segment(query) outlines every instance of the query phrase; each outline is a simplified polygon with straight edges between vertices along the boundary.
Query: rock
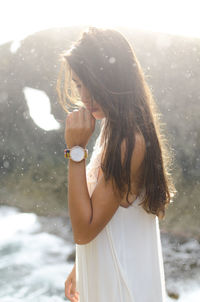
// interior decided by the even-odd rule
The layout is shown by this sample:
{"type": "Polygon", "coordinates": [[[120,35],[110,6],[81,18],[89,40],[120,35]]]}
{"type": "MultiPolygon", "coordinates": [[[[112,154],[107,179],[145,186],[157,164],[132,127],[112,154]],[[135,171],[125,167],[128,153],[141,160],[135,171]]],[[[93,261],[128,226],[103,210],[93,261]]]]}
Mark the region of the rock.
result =
{"type": "Polygon", "coordinates": [[[168,296],[173,299],[176,300],[180,299],[179,298],[179,294],[174,292],[167,292],[168,296]]]}
{"type": "Polygon", "coordinates": [[[75,250],[70,254],[69,255],[67,258],[67,262],[75,262],[75,250]]]}

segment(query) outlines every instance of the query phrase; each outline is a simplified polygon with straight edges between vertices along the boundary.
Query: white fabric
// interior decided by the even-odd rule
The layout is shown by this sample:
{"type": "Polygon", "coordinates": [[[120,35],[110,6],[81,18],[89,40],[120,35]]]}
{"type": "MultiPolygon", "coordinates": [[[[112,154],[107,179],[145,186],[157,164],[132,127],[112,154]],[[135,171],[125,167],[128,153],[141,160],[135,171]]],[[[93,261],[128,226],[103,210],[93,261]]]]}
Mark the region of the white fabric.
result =
{"type": "MultiPolygon", "coordinates": [[[[76,278],[77,290],[80,294],[80,302],[164,302],[166,297],[162,250],[160,238],[159,222],[157,216],[148,213],[138,204],[142,196],[139,196],[132,205],[127,208],[119,206],[113,217],[99,234],[91,241],[87,244],[82,245],[76,244],[76,278]]],[[[91,196],[96,186],[101,157],[101,149],[99,145],[100,137],[96,142],[90,162],[87,166],[87,177],[88,189],[91,196]]]]}

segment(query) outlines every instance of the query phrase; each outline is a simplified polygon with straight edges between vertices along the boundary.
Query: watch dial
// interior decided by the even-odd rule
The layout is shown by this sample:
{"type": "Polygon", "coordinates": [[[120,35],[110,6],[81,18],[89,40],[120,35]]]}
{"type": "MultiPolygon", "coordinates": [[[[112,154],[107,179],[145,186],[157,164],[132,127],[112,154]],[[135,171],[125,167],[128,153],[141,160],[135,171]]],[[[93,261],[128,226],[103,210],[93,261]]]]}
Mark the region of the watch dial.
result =
{"type": "Polygon", "coordinates": [[[71,151],[71,156],[72,160],[79,162],[80,161],[84,158],[84,151],[81,147],[77,146],[78,147],[74,147],[71,151]]]}

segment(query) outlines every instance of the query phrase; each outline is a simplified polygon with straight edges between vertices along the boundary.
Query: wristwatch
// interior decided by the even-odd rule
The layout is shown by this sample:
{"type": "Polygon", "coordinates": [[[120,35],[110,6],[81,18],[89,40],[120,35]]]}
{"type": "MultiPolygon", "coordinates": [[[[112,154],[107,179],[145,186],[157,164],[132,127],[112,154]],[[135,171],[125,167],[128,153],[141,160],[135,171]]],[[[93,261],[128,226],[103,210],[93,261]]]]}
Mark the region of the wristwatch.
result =
{"type": "Polygon", "coordinates": [[[64,150],[64,154],[66,158],[71,159],[76,162],[79,162],[88,157],[88,150],[83,148],[80,146],[74,146],[70,149],[66,149],[64,150]]]}

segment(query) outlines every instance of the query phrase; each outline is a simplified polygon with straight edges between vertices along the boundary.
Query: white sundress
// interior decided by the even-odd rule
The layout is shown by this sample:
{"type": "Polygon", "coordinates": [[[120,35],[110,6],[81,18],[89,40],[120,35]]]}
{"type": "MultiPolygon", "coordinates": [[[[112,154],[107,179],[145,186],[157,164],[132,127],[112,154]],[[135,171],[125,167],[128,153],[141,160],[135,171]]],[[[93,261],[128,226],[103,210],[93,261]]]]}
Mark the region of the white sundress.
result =
{"type": "MultiPolygon", "coordinates": [[[[76,244],[76,290],[80,293],[79,302],[164,302],[166,295],[164,269],[158,217],[152,214],[148,214],[139,204],[141,195],[127,208],[119,206],[117,210],[111,219],[98,235],[90,242],[82,245],[76,244]]],[[[101,158],[100,137],[96,141],[91,159],[86,168],[88,189],[90,196],[96,187],[101,158]]]]}

